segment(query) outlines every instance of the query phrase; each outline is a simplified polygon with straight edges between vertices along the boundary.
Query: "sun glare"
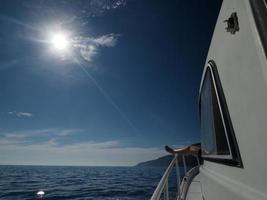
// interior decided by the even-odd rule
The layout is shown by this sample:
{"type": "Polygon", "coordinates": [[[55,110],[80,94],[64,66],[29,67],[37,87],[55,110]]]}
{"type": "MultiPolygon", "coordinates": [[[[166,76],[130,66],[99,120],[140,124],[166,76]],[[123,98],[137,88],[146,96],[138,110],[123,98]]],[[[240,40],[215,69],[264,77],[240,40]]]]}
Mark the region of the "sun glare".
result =
{"type": "Polygon", "coordinates": [[[67,50],[69,46],[69,41],[67,37],[64,33],[57,33],[53,35],[51,40],[52,46],[53,44],[54,49],[61,51],[67,50]]]}

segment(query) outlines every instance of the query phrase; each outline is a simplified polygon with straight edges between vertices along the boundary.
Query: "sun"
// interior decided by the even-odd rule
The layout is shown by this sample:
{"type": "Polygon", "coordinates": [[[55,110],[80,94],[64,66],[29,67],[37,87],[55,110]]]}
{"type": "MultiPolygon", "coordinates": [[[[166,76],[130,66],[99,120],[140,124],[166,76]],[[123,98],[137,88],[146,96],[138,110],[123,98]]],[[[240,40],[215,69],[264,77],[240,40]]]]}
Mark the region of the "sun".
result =
{"type": "Polygon", "coordinates": [[[54,34],[53,34],[51,39],[51,43],[54,49],[58,50],[59,51],[65,51],[69,48],[70,44],[70,42],[66,34],[62,33],[56,33],[54,34]]]}

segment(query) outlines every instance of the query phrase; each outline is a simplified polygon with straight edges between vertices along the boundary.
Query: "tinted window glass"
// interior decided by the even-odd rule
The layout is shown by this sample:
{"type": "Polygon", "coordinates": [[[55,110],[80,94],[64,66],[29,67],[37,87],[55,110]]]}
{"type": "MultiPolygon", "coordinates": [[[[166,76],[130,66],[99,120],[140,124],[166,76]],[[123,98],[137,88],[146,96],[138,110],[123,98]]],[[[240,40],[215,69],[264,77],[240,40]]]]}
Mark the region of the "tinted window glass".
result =
{"type": "Polygon", "coordinates": [[[224,129],[223,119],[220,110],[219,104],[216,93],[216,90],[214,86],[210,68],[208,68],[205,75],[203,84],[202,88],[201,99],[201,122],[202,142],[203,154],[214,155],[230,155],[230,152],[226,136],[225,127],[224,129]]]}

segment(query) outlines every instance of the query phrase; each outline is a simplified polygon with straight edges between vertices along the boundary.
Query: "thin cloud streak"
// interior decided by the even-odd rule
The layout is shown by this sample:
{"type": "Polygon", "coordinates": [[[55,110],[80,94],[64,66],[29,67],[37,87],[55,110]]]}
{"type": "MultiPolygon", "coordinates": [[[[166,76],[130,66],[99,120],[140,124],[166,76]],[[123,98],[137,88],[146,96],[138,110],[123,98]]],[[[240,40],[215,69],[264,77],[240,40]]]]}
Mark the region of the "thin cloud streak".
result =
{"type": "Polygon", "coordinates": [[[166,154],[162,149],[156,148],[127,147],[121,147],[119,141],[112,141],[96,142],[90,141],[66,145],[59,145],[54,138],[50,139],[50,140],[40,144],[21,144],[15,141],[10,141],[6,139],[0,139],[0,152],[1,150],[0,159],[0,164],[21,164],[30,165],[34,164],[41,165],[74,165],[97,166],[131,166],[141,162],[162,156],[166,154]]]}
{"type": "Polygon", "coordinates": [[[33,114],[29,112],[23,112],[11,111],[7,113],[10,115],[14,115],[18,117],[33,117],[33,114]]]}
{"type": "Polygon", "coordinates": [[[34,115],[31,113],[23,112],[20,112],[16,113],[16,116],[21,117],[31,117],[34,115]]]}
{"type": "Polygon", "coordinates": [[[98,37],[81,37],[83,36],[75,37],[73,38],[73,42],[75,47],[81,47],[89,45],[101,46],[112,47],[116,45],[119,35],[119,34],[110,33],[110,34],[103,35],[98,37]]]}
{"type": "Polygon", "coordinates": [[[45,136],[62,137],[72,135],[74,134],[83,131],[80,129],[67,129],[51,128],[47,128],[49,129],[24,130],[17,131],[13,131],[1,132],[0,135],[1,136],[5,138],[18,140],[21,139],[32,138],[36,137],[45,136]]]}

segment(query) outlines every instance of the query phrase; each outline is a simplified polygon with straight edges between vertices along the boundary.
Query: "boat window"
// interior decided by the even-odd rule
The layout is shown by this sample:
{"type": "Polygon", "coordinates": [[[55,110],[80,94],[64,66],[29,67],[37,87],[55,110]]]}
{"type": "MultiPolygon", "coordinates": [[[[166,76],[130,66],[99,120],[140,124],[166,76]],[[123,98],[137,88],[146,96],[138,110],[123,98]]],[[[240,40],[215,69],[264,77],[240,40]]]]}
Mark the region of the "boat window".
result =
{"type": "Polygon", "coordinates": [[[212,72],[210,68],[208,68],[205,75],[203,84],[202,88],[201,99],[201,120],[202,142],[203,154],[210,155],[230,155],[230,149],[228,143],[222,115],[221,112],[215,84],[214,84],[212,72]]]}
{"type": "Polygon", "coordinates": [[[199,103],[200,107],[201,126],[202,140],[202,155],[205,160],[216,162],[229,165],[243,168],[241,157],[235,135],[229,112],[217,69],[215,62],[211,60],[208,63],[204,76],[203,81],[201,86],[199,103]]]}

